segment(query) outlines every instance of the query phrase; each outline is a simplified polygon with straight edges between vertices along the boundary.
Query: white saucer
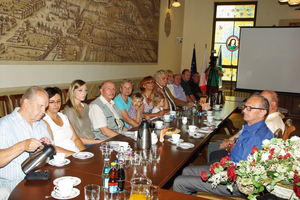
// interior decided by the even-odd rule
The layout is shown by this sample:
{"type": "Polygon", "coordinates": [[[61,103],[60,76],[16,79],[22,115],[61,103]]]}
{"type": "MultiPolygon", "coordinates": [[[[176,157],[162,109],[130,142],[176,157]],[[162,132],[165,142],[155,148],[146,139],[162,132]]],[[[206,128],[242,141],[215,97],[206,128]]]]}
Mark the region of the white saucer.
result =
{"type": "Polygon", "coordinates": [[[164,126],[159,127],[155,126],[155,128],[159,130],[164,128],[164,126]]]}
{"type": "Polygon", "coordinates": [[[214,120],[221,121],[222,119],[222,117],[214,117],[214,120]]]}
{"type": "Polygon", "coordinates": [[[77,152],[79,153],[74,153],[72,156],[75,158],[82,159],[86,159],[91,158],[95,155],[93,153],[89,152],[77,152]]]}
{"type": "Polygon", "coordinates": [[[76,197],[80,194],[80,190],[76,188],[73,188],[72,192],[71,192],[70,196],[65,197],[61,197],[57,192],[53,191],[51,192],[51,196],[56,199],[71,199],[76,197]]]}
{"type": "Polygon", "coordinates": [[[49,164],[53,166],[61,167],[62,166],[67,165],[71,162],[70,161],[69,159],[65,159],[63,163],[59,164],[56,164],[54,159],[52,159],[48,161],[48,165],[49,164]]]}
{"type": "MultiPolygon", "coordinates": [[[[132,149],[129,145],[128,148],[125,150],[124,148],[124,152],[127,151],[133,150],[132,149]]],[[[119,147],[117,147],[113,149],[115,150],[113,151],[119,152],[120,148],[119,147]]]]}
{"type": "Polygon", "coordinates": [[[182,148],[185,149],[193,148],[195,145],[191,143],[183,142],[185,143],[177,143],[177,146],[182,148]]]}
{"type": "Polygon", "coordinates": [[[111,146],[115,148],[114,149],[118,147],[119,147],[119,143],[122,141],[108,141],[110,142],[106,142],[111,146]]]}
{"type": "Polygon", "coordinates": [[[170,120],[172,119],[167,120],[164,119],[163,121],[167,123],[172,121],[170,120]]]}
{"type": "Polygon", "coordinates": [[[76,186],[80,184],[81,183],[81,179],[77,177],[69,176],[64,176],[59,178],[58,178],[53,181],[53,184],[56,185],[57,185],[59,181],[64,180],[73,180],[74,182],[74,186],[76,186]]]}
{"type": "Polygon", "coordinates": [[[179,139],[177,143],[173,142],[173,140],[174,139],[170,138],[167,140],[173,144],[181,143],[185,140],[182,139],[179,139]]]}
{"type": "Polygon", "coordinates": [[[135,132],[127,131],[129,132],[125,132],[122,134],[128,137],[132,137],[131,138],[135,136],[135,132]]]}

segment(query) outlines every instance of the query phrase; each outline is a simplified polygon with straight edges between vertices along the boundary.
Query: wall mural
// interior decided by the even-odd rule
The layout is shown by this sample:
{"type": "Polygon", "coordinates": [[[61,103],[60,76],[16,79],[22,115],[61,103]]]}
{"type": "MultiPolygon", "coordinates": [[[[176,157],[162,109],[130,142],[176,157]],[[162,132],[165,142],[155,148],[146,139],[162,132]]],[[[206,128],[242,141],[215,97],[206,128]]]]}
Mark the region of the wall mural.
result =
{"type": "Polygon", "coordinates": [[[0,5],[0,61],[6,60],[21,61],[67,61],[90,62],[121,62],[150,63],[157,63],[158,55],[159,15],[160,0],[1,0],[0,5]]]}

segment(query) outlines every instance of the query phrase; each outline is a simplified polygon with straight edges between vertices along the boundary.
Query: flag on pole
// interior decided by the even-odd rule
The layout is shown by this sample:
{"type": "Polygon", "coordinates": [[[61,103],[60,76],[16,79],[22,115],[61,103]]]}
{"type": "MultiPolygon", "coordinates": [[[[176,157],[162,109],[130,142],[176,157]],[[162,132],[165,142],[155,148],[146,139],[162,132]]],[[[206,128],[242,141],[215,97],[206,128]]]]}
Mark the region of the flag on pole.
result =
{"type": "Polygon", "coordinates": [[[206,57],[207,45],[205,45],[205,49],[203,59],[201,72],[200,76],[201,75],[199,84],[200,88],[204,91],[202,92],[206,92],[207,80],[207,79],[205,71],[207,68],[207,62],[206,57]]]}
{"type": "MultiPolygon", "coordinates": [[[[218,60],[217,65],[222,67],[222,46],[220,46],[219,51],[218,60]]],[[[220,75],[219,80],[219,88],[222,88],[222,78],[220,75]]]]}
{"type": "MultiPolygon", "coordinates": [[[[194,74],[192,73],[197,72],[196,58],[195,51],[195,44],[194,46],[193,53],[191,65],[191,74],[194,74]]],[[[190,81],[192,81],[192,75],[190,78],[190,81]]]]}

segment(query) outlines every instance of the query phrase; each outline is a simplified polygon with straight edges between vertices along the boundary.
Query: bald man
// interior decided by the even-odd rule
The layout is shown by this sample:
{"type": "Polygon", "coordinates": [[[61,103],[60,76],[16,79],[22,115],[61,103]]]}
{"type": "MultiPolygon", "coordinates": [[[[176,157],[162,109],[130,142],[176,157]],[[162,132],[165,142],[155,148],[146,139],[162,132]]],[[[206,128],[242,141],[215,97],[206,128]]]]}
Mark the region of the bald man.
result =
{"type": "Polygon", "coordinates": [[[100,91],[101,95],[93,101],[90,104],[89,116],[91,120],[92,125],[92,129],[94,133],[96,138],[101,139],[109,138],[113,137],[117,135],[122,131],[128,130],[123,122],[120,110],[114,102],[113,99],[115,96],[115,84],[111,81],[104,81],[100,87],[100,91]]]}

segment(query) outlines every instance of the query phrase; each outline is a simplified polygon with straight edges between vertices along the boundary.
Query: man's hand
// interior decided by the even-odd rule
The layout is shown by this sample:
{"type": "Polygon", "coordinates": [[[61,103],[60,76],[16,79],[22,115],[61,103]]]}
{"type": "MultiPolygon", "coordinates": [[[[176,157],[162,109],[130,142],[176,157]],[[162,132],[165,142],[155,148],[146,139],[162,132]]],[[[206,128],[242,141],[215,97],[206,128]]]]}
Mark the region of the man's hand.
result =
{"type": "Polygon", "coordinates": [[[192,102],[188,102],[189,106],[192,108],[194,104],[194,102],[190,101],[192,102]]]}
{"type": "Polygon", "coordinates": [[[235,145],[235,143],[230,143],[226,149],[226,150],[228,153],[229,154],[232,150],[235,145]]]}
{"type": "Polygon", "coordinates": [[[229,146],[229,144],[233,144],[235,142],[233,140],[225,139],[219,146],[220,149],[225,148],[229,146]]]}
{"type": "Polygon", "coordinates": [[[52,144],[49,138],[45,137],[44,137],[40,139],[40,142],[46,143],[47,145],[52,144]]]}
{"type": "Polygon", "coordinates": [[[42,141],[40,141],[36,139],[32,138],[33,139],[28,139],[24,141],[24,147],[23,145],[24,151],[30,152],[34,152],[37,148],[39,148],[43,146],[41,142],[42,141]]]}

